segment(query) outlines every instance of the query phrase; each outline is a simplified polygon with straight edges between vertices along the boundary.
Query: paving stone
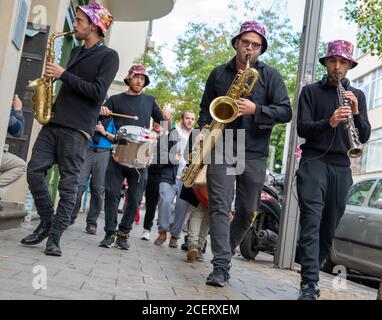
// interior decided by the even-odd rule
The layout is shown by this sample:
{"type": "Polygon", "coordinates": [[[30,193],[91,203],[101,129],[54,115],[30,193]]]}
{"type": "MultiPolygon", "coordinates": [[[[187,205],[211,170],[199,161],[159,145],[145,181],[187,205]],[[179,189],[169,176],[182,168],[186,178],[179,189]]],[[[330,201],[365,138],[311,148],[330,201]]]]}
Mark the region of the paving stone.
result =
{"type": "MultiPolygon", "coordinates": [[[[180,248],[174,249],[168,247],[168,240],[163,247],[158,247],[153,244],[156,237],[156,229],[152,233],[153,239],[147,242],[141,240],[142,226],[134,226],[129,241],[131,245],[130,250],[124,251],[115,248],[107,249],[97,246],[104,236],[101,226],[97,235],[93,236],[86,234],[84,230],[86,224],[84,215],[80,214],[77,222],[66,231],[62,238],[63,257],[52,257],[44,255],[45,242],[31,248],[20,246],[19,241],[34,230],[39,221],[33,221],[31,226],[23,226],[15,230],[0,231],[0,299],[19,299],[23,300],[56,299],[145,300],[259,300],[294,300],[298,297],[300,275],[297,273],[298,265],[292,270],[273,268],[273,256],[262,253],[258,255],[255,261],[247,261],[238,254],[233,257],[230,284],[222,289],[205,285],[205,281],[212,268],[210,261],[212,257],[210,250],[206,253],[204,262],[190,263],[186,262],[186,254],[180,248]],[[37,266],[44,266],[47,271],[47,290],[34,290],[32,283],[36,276],[32,269],[37,266]]],[[[347,281],[347,289],[338,289],[333,286],[333,275],[321,274],[322,299],[363,299],[376,300],[376,290],[347,281]]],[[[102,217],[98,225],[103,226],[102,217]]]]}

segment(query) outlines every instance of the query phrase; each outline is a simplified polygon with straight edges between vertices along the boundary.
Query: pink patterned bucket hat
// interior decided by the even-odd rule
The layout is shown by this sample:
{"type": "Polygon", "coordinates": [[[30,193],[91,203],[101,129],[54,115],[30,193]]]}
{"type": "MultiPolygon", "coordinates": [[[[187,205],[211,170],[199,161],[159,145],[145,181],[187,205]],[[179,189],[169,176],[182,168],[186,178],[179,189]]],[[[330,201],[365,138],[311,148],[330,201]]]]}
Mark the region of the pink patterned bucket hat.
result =
{"type": "Polygon", "coordinates": [[[105,36],[113,21],[113,17],[108,9],[104,7],[98,3],[95,2],[84,6],[78,6],[77,9],[80,9],[89,17],[93,24],[94,24],[100,28],[104,36],[105,36]]]}
{"type": "Polygon", "coordinates": [[[242,24],[239,34],[232,38],[231,42],[232,46],[236,49],[235,44],[236,39],[240,38],[244,33],[249,32],[255,32],[260,35],[263,39],[263,41],[261,49],[261,54],[263,54],[267,49],[268,43],[267,43],[265,26],[260,23],[256,21],[247,21],[242,24]]]}
{"type": "Polygon", "coordinates": [[[146,87],[150,82],[149,78],[147,74],[146,68],[141,64],[136,64],[131,67],[128,73],[128,74],[124,80],[127,85],[129,85],[129,80],[133,78],[136,74],[143,75],[145,76],[145,82],[144,87],[146,87]]]}
{"type": "Polygon", "coordinates": [[[339,56],[344,58],[352,62],[353,64],[350,69],[351,69],[357,66],[358,64],[353,58],[353,52],[354,48],[353,44],[347,41],[343,40],[335,40],[328,43],[328,50],[327,54],[323,57],[319,59],[319,61],[322,65],[326,66],[325,62],[326,58],[335,56],[339,56]]]}

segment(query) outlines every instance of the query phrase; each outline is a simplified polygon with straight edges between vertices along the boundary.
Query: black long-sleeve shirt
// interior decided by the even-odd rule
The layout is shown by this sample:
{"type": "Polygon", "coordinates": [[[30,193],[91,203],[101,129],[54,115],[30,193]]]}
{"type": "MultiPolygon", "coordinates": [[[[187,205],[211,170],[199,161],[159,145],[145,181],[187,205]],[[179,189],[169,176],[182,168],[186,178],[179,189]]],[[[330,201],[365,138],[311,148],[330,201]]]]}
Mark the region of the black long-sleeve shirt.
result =
{"type": "MultiPolygon", "coordinates": [[[[348,136],[343,123],[339,124],[336,129],[332,128],[329,123],[331,117],[339,104],[336,86],[323,85],[321,81],[308,85],[303,88],[299,98],[297,126],[298,135],[307,141],[301,145],[302,157],[313,158],[322,156],[322,159],[333,165],[346,166],[350,166],[350,161],[347,155],[350,146],[348,136]]],[[[365,95],[361,90],[348,86],[347,90],[353,92],[358,100],[359,115],[354,115],[354,123],[359,132],[360,142],[364,143],[369,139],[371,130],[370,124],[368,120],[365,95]]]]}
{"type": "MultiPolygon", "coordinates": [[[[244,97],[250,100],[256,104],[256,111],[254,115],[246,115],[238,118],[231,123],[227,124],[226,129],[245,129],[245,150],[247,159],[263,158],[268,156],[270,135],[274,125],[278,123],[285,123],[291,120],[292,114],[290,102],[284,82],[279,72],[262,62],[258,61],[252,67],[256,69],[259,73],[259,77],[250,96],[244,97]]],[[[209,107],[214,98],[221,96],[225,96],[238,71],[236,69],[236,56],[231,61],[223,65],[216,67],[211,73],[207,81],[203,97],[200,106],[201,108],[198,123],[200,127],[210,123],[212,118],[209,112],[209,107]]]]}
{"type": "Polygon", "coordinates": [[[122,93],[110,97],[105,104],[113,113],[115,113],[133,116],[138,116],[138,120],[129,119],[120,117],[116,117],[114,119],[117,130],[122,126],[129,125],[138,126],[146,128],[150,128],[150,122],[152,117],[155,121],[159,123],[164,120],[159,106],[155,100],[153,96],[143,93],[139,95],[130,95],[126,93],[122,93]]]}
{"type": "Polygon", "coordinates": [[[73,49],[66,70],[62,75],[60,79],[63,83],[54,106],[54,116],[51,122],[57,124],[86,132],[93,135],[99,114],[100,109],[109,88],[114,79],[119,67],[119,58],[117,52],[102,44],[98,44],[88,50],[83,47],[77,47],[73,49]]]}

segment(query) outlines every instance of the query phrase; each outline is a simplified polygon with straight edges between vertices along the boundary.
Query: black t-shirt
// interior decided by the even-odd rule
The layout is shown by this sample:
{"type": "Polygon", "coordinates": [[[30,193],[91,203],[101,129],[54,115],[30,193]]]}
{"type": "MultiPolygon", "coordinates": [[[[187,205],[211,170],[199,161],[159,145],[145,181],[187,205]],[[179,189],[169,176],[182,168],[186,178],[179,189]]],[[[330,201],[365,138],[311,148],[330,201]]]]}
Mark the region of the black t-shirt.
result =
{"type": "Polygon", "coordinates": [[[161,111],[154,97],[143,93],[139,95],[130,95],[126,93],[122,93],[110,97],[105,104],[113,113],[117,113],[121,114],[134,116],[138,116],[139,120],[127,119],[128,118],[115,117],[115,125],[118,131],[120,127],[128,125],[132,125],[146,128],[150,128],[150,123],[151,117],[158,123],[164,120],[162,116],[161,111]]]}

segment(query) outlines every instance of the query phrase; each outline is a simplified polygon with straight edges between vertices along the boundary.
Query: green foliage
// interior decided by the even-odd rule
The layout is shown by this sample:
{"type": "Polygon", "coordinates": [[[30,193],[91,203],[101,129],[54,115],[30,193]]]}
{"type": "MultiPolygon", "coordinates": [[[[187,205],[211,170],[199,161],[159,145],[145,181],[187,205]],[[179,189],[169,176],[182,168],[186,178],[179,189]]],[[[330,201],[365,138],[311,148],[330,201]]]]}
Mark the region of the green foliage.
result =
{"type": "Polygon", "coordinates": [[[344,11],[346,20],[355,22],[358,26],[360,31],[357,34],[358,46],[362,49],[364,53],[371,51],[372,55],[382,56],[382,0],[346,0],[344,11]]]}

